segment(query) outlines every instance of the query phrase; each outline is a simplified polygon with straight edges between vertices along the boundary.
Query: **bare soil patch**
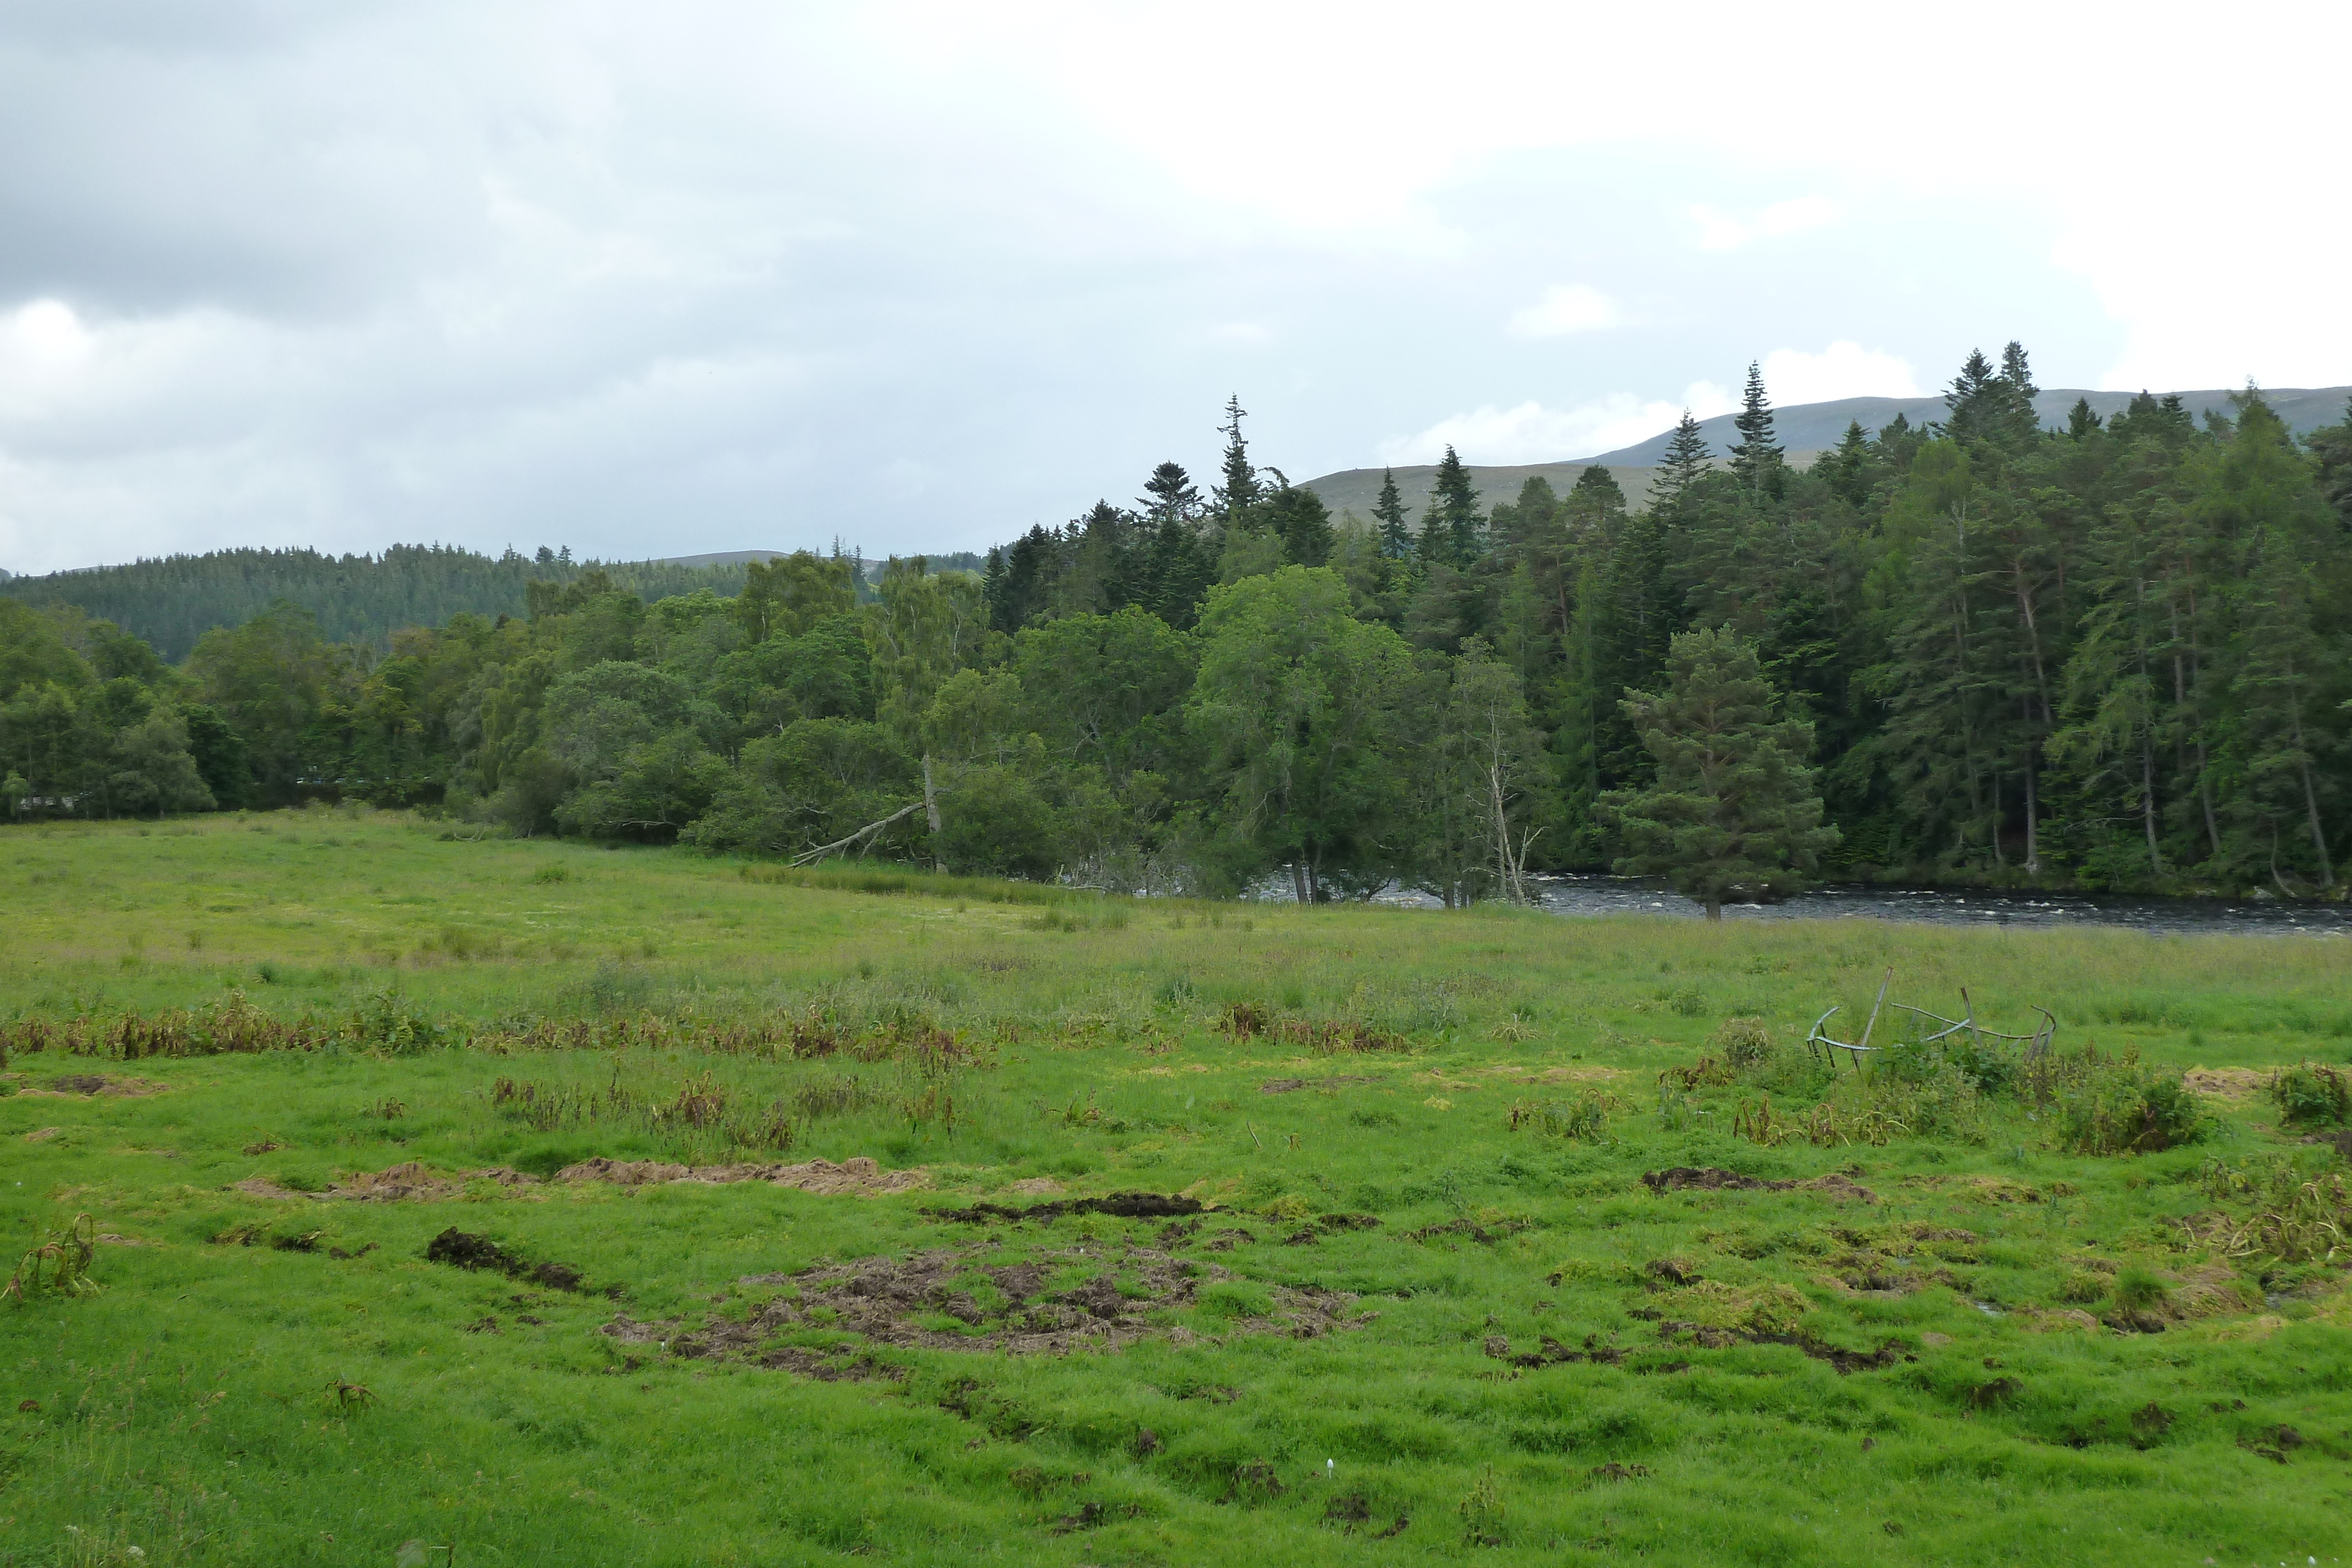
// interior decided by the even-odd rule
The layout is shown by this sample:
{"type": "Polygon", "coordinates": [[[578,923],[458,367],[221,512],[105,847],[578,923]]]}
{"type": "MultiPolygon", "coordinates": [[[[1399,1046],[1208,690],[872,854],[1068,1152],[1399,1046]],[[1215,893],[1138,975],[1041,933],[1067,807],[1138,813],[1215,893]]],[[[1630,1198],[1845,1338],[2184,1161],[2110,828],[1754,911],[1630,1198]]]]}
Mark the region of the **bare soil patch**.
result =
{"type": "Polygon", "coordinates": [[[1104,1197],[1060,1200],[1019,1207],[984,1202],[958,1209],[937,1209],[929,1211],[932,1218],[968,1223],[984,1223],[990,1220],[1017,1221],[1034,1219],[1049,1220],[1070,1216],[1097,1215],[1125,1218],[1170,1218],[1202,1214],[1205,1207],[1199,1200],[1182,1196],[1123,1191],[1104,1197]]]}
{"type": "Polygon", "coordinates": [[[47,1098],[140,1097],[165,1092],[168,1086],[143,1079],[90,1074],[68,1074],[51,1079],[44,1087],[20,1089],[17,1092],[20,1097],[47,1098]]]}
{"type": "Polygon", "coordinates": [[[794,1165],[753,1163],[701,1166],[652,1161],[632,1162],[596,1157],[562,1169],[552,1179],[564,1182],[603,1181],[623,1186],[677,1183],[725,1184],[754,1181],[825,1195],[874,1195],[910,1190],[929,1185],[929,1174],[919,1168],[886,1172],[873,1159],[856,1155],[837,1165],[820,1159],[794,1165]]]}
{"type": "Polygon", "coordinates": [[[534,1284],[569,1291],[582,1289],[582,1270],[559,1262],[528,1263],[486,1237],[459,1231],[453,1226],[436,1236],[426,1246],[425,1260],[469,1270],[494,1271],[534,1284]]]}
{"type": "MultiPolygon", "coordinates": [[[[1051,1249],[1028,1260],[1005,1262],[1000,1247],[984,1244],[745,1277],[745,1285],[783,1285],[791,1290],[745,1319],[713,1314],[691,1327],[682,1318],[642,1323],[622,1313],[601,1332],[624,1343],[662,1343],[673,1356],[747,1361],[824,1376],[812,1366],[845,1364],[804,1348],[770,1345],[779,1334],[811,1330],[852,1333],[869,1344],[919,1349],[1065,1354],[1080,1350],[1114,1350],[1151,1336],[1188,1343],[1196,1337],[1181,1326],[1157,1321],[1159,1315],[1195,1305],[1202,1287],[1236,1279],[1228,1270],[1143,1247],[1051,1249]],[[1086,1276],[1055,1291],[1047,1283],[1076,1268],[1086,1276]],[[964,1325],[960,1331],[939,1326],[940,1317],[964,1325]]],[[[1346,1292],[1274,1286],[1272,1315],[1231,1320],[1223,1333],[1313,1338],[1370,1320],[1351,1314],[1357,1298],[1346,1292]]]]}
{"type": "Polygon", "coordinates": [[[1674,1167],[1644,1174],[1641,1181],[1654,1191],[1661,1193],[1686,1190],[1803,1190],[1815,1192],[1834,1201],[1878,1202],[1876,1195],[1840,1172],[1807,1180],[1768,1179],[1749,1176],[1715,1167],[1674,1167]]]}
{"type": "Polygon", "coordinates": [[[1286,1078],[1265,1081],[1260,1087],[1261,1094],[1282,1094],[1307,1089],[1334,1090],[1344,1086],[1374,1082],[1374,1078],[1359,1075],[1335,1075],[1313,1079],[1300,1078],[1286,1078]]]}

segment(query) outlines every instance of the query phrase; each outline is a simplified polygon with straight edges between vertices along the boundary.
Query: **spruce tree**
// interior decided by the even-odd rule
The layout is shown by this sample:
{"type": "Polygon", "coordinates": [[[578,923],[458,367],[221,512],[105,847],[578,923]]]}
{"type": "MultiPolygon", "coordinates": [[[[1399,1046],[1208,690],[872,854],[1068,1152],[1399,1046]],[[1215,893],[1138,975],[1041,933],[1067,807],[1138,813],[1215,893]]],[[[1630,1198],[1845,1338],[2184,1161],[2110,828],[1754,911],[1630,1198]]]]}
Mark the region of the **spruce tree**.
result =
{"type": "Polygon", "coordinates": [[[1701,433],[1699,423],[1686,408],[1657,465],[1654,485],[1654,500],[1670,511],[1684,498],[1696,480],[1708,471],[1713,455],[1701,433]]]}
{"type": "Polygon", "coordinates": [[[2001,368],[1997,371],[1980,350],[1972,350],[1946,393],[1948,434],[1965,444],[1993,443],[2013,451],[2030,444],[2039,433],[2039,417],[2032,402],[2039,390],[2032,382],[2026,350],[2013,340],[2004,350],[2001,368]]]}
{"type": "Polygon", "coordinates": [[[1812,769],[1804,764],[1814,740],[1811,723],[1776,716],[1776,694],[1761,669],[1755,646],[1726,628],[1682,632],[1672,639],[1664,691],[1628,693],[1622,705],[1656,766],[1655,781],[1644,789],[1612,791],[1601,799],[1601,814],[1616,830],[1628,852],[1614,862],[1620,874],[1665,875],[1677,891],[1701,903],[1709,920],[1718,919],[1727,894],[1774,900],[1802,890],[1822,852],[1839,842],[1838,831],[1822,825],[1823,808],[1812,769]]]}
{"type": "Polygon", "coordinates": [[[1858,509],[1868,501],[1873,455],[1868,438],[1858,420],[1852,420],[1838,446],[1818,465],[1815,470],[1828,484],[1832,492],[1858,509]]]}
{"type": "Polygon", "coordinates": [[[1761,490],[1771,486],[1783,460],[1782,448],[1775,442],[1774,422],[1758,362],[1750,361],[1741,411],[1734,422],[1741,438],[1729,448],[1730,467],[1743,487],[1761,490]]]}
{"type": "Polygon", "coordinates": [[[1400,492],[1391,468],[1384,468],[1381,489],[1372,510],[1379,526],[1380,550],[1382,556],[1393,559],[1401,559],[1412,555],[1412,546],[1400,492]]]}
{"type": "Polygon", "coordinates": [[[1483,522],[1477,508],[1478,497],[1468,470],[1450,444],[1433,476],[1423,535],[1424,555],[1433,538],[1443,538],[1445,563],[1464,568],[1484,552],[1483,522]]]}

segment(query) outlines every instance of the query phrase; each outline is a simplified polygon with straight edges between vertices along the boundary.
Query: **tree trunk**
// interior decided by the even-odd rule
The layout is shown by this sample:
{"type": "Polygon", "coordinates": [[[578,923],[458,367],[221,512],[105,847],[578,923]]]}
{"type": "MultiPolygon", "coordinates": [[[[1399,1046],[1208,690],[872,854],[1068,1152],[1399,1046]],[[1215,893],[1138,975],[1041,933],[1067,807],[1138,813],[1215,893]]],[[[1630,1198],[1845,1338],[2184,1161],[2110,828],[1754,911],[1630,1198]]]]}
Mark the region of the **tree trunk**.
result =
{"type": "Polygon", "coordinates": [[[2198,791],[2213,858],[2218,860],[2222,852],[2222,841],[2218,827],[2218,817],[2210,789],[2206,748],[2201,737],[2197,743],[2198,763],[2198,791]]]}
{"type": "Polygon", "coordinates": [[[1303,906],[1310,903],[1310,898],[1305,868],[1302,862],[1294,860],[1289,866],[1294,887],[1295,900],[1303,906]]]}
{"type": "Polygon", "coordinates": [[[942,825],[937,801],[931,756],[927,750],[922,758],[923,802],[928,826],[934,841],[934,871],[943,870],[943,863],[939,860],[937,840],[942,825]]]}
{"type": "Polygon", "coordinates": [[[2310,769],[2307,761],[2298,766],[2306,807],[2308,825],[2319,863],[2323,888],[2332,888],[2334,884],[2333,873],[2310,769]]]}
{"type": "Polygon", "coordinates": [[[1704,896],[1705,917],[1711,922],[1719,922],[1723,916],[1720,893],[1710,889],[1704,896]]]}
{"type": "Polygon", "coordinates": [[[2034,752],[2029,747],[2024,773],[2025,870],[2029,875],[2038,874],[2038,805],[2036,759],[2034,752]]]}
{"type": "Polygon", "coordinates": [[[2163,869],[2158,842],[2155,786],[2153,769],[2153,733],[2144,723],[2142,735],[2143,769],[2143,815],[2153,874],[2162,876],[2163,869]]]}

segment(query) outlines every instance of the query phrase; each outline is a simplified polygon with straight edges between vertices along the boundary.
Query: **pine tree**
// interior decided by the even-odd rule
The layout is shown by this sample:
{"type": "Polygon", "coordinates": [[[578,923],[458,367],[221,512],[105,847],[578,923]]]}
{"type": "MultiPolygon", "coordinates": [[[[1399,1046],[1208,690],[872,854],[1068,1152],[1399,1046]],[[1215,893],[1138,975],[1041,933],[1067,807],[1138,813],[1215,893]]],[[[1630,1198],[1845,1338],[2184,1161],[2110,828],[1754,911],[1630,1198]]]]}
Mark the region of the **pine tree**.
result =
{"type": "Polygon", "coordinates": [[[1384,468],[1381,489],[1372,510],[1379,526],[1378,535],[1381,555],[1391,559],[1402,559],[1412,554],[1412,545],[1400,493],[1391,468],[1384,468]]]}
{"type": "Polygon", "coordinates": [[[1228,400],[1225,423],[1217,428],[1227,439],[1222,461],[1223,483],[1213,491],[1213,505],[1229,528],[1262,498],[1265,491],[1250,461],[1240,424],[1247,413],[1239,406],[1237,393],[1228,400]]]}
{"type": "Polygon", "coordinates": [[[2102,428],[2102,419],[2091,407],[2086,398],[2080,396],[2069,411],[2067,436],[2077,443],[2084,442],[2102,428]]]}
{"type": "Polygon", "coordinates": [[[1776,716],[1776,695],[1761,669],[1755,646],[1726,629],[1703,629],[1674,637],[1663,692],[1628,692],[1622,705],[1656,764],[1656,780],[1644,790],[1610,792],[1601,805],[1630,852],[1614,863],[1620,874],[1666,875],[1677,891],[1702,903],[1708,919],[1719,919],[1725,896],[1738,892],[1758,899],[1778,899],[1801,890],[1822,852],[1839,841],[1837,831],[1822,825],[1823,806],[1806,758],[1813,747],[1811,724],[1776,716]]]}
{"type": "Polygon", "coordinates": [[[1158,464],[1145,485],[1145,495],[1137,499],[1146,519],[1155,525],[1171,518],[1188,522],[1200,516],[1202,501],[1185,469],[1172,460],[1158,464]]]}
{"type": "Polygon", "coordinates": [[[1594,464],[1582,469],[1563,506],[1580,533],[1612,533],[1623,518],[1628,504],[1622,488],[1607,468],[1594,464]]]}
{"type": "Polygon", "coordinates": [[[1729,448],[1730,467],[1743,487],[1753,490],[1769,488],[1775,483],[1783,461],[1782,450],[1774,439],[1774,420],[1758,363],[1750,361],[1741,411],[1733,421],[1741,438],[1729,448]]]}

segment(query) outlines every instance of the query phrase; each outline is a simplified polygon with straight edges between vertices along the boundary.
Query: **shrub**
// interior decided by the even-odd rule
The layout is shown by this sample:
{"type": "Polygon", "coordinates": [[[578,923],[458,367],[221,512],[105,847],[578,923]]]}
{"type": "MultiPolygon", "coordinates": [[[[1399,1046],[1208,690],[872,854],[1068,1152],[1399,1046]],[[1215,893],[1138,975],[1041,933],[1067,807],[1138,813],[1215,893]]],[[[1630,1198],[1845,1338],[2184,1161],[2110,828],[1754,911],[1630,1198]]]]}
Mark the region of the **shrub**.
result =
{"type": "Polygon", "coordinates": [[[2352,1119],[2352,1071],[2306,1061],[2274,1073],[2269,1090],[2287,1123],[2302,1124],[2339,1124],[2352,1119]]]}
{"type": "Polygon", "coordinates": [[[1600,1142],[1607,1137],[1610,1115],[1623,1108],[1621,1101],[1605,1092],[1587,1089],[1569,1102],[1516,1102],[1508,1113],[1509,1125],[1514,1132],[1527,1126],[1544,1134],[1581,1142],[1600,1142]]]}
{"type": "Polygon", "coordinates": [[[1736,1070],[1748,1071],[1769,1063],[1776,1053],[1776,1046],[1761,1017],[1748,1016],[1727,1018],[1712,1037],[1710,1043],[1722,1050],[1724,1060],[1736,1070]]]}
{"type": "Polygon", "coordinates": [[[2200,1138],[2210,1124],[2196,1100],[2177,1077],[2153,1076],[2132,1063],[2119,1063],[2089,1078],[2059,1102],[2059,1142],[2074,1152],[2088,1154],[2151,1153],[2191,1143],[2200,1138]]]}

